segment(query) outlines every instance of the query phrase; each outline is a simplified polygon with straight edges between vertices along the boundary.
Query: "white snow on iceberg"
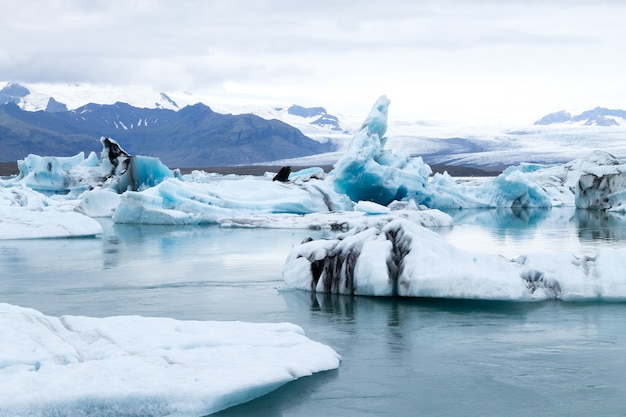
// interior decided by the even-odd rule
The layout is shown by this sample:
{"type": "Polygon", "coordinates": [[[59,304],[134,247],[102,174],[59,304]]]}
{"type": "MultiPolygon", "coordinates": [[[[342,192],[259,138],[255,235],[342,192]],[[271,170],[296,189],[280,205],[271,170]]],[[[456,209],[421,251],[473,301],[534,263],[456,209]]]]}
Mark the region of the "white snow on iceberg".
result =
{"type": "Polygon", "coordinates": [[[287,213],[300,215],[309,213],[351,210],[354,204],[346,197],[336,193],[325,181],[313,180],[298,184],[273,181],[270,177],[226,176],[216,176],[196,171],[191,175],[186,175],[183,180],[175,178],[166,180],[156,186],[141,192],[127,192],[122,195],[121,201],[113,216],[113,220],[117,223],[172,224],[216,224],[233,217],[240,217],[255,214],[282,214],[287,213]]]}
{"type": "Polygon", "coordinates": [[[413,201],[406,202],[396,202],[384,207],[370,202],[360,202],[356,204],[354,211],[329,212],[313,213],[303,215],[285,214],[262,215],[260,214],[222,219],[220,225],[224,227],[263,228],[306,229],[348,230],[353,228],[383,225],[395,219],[405,219],[425,227],[453,227],[453,221],[450,215],[438,210],[418,208],[413,201]]]}
{"type": "Polygon", "coordinates": [[[287,323],[272,324],[229,322],[182,321],[173,319],[130,316],[95,318],[75,316],[49,317],[35,310],[0,303],[0,393],[0,416],[14,417],[107,415],[144,416],[198,416],[210,414],[265,394],[290,381],[318,372],[338,368],[341,357],[330,348],[307,338],[300,327],[287,323]]]}
{"type": "Polygon", "coordinates": [[[395,220],[381,226],[354,229],[334,238],[308,241],[291,249],[282,276],[288,286],[308,291],[357,295],[529,301],[551,299],[574,300],[626,300],[626,282],[623,278],[623,272],[626,268],[626,249],[602,249],[593,257],[579,257],[563,253],[528,253],[511,260],[496,254],[483,254],[464,251],[445,241],[439,234],[406,220],[395,220]]]}
{"type": "Polygon", "coordinates": [[[61,237],[92,237],[102,234],[102,227],[98,222],[90,217],[73,211],[73,206],[66,204],[65,200],[61,200],[49,197],[21,185],[14,187],[0,187],[0,239],[56,238],[61,237]]]}

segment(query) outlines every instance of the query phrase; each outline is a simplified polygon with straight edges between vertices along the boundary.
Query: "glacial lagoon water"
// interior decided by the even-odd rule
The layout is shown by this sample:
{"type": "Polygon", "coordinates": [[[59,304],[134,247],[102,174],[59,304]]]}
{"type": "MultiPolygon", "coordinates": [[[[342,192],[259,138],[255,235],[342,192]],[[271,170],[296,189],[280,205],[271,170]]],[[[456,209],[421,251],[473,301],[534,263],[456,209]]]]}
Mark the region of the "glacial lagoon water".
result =
{"type": "MultiPolygon", "coordinates": [[[[257,322],[293,322],[303,327],[308,337],[333,347],[343,358],[340,369],[300,379],[266,396],[217,414],[221,416],[442,416],[626,416],[626,303],[552,301],[532,303],[354,297],[319,295],[282,288],[281,272],[288,250],[308,236],[319,238],[336,233],[328,231],[117,225],[102,219],[105,232],[102,238],[0,241],[0,301],[38,309],[48,315],[86,315],[98,317],[131,314],[205,320],[237,320],[257,322]]],[[[468,210],[453,212],[455,227],[438,230],[447,240],[467,250],[497,253],[512,257],[531,252],[569,252],[579,255],[591,255],[601,246],[626,247],[626,221],[621,216],[567,209],[517,211],[505,210],[468,210]]]]}

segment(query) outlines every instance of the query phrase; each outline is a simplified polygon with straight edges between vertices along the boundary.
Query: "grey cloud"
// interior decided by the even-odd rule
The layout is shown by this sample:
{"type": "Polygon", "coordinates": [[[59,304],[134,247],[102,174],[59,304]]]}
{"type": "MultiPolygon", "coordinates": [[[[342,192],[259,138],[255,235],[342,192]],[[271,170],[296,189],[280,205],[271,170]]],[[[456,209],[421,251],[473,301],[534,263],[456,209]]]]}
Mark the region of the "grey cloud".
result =
{"type": "MultiPolygon", "coordinates": [[[[591,56],[608,70],[623,68],[625,25],[621,21],[626,4],[616,0],[601,0],[594,2],[555,0],[538,1],[522,0],[451,0],[411,1],[401,0],[348,2],[324,0],[306,3],[289,0],[177,0],[92,1],[72,0],[0,0],[0,24],[11,41],[0,44],[0,72],[6,81],[38,82],[148,83],[158,88],[186,89],[217,88],[226,81],[267,86],[300,85],[327,86],[336,96],[345,96],[370,87],[376,96],[391,89],[402,92],[409,83],[416,91],[430,84],[463,86],[484,82],[488,86],[495,75],[506,79],[506,71],[547,81],[536,88],[550,88],[550,75],[567,72],[572,80],[589,74],[579,57],[591,56]]],[[[473,90],[455,91],[449,94],[474,94],[473,90]]]]}

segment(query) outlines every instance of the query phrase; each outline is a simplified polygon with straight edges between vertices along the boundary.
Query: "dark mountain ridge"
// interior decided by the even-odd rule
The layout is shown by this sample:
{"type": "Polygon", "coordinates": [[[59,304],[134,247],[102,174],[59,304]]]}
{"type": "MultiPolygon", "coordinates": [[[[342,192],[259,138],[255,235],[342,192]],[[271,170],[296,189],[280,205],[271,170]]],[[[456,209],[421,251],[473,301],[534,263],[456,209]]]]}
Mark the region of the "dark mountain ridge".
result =
{"type": "Polygon", "coordinates": [[[0,161],[9,162],[24,158],[30,153],[49,156],[70,156],[81,152],[101,151],[100,136],[111,137],[117,141],[130,153],[158,157],[162,162],[171,167],[214,166],[240,165],[306,156],[333,150],[332,145],[319,143],[303,135],[298,129],[278,120],[267,120],[252,114],[234,115],[217,113],[201,103],[185,107],[180,110],[138,108],[121,102],[110,105],[104,105],[91,103],[70,111],[41,111],[31,112],[23,110],[11,101],[0,106],[0,161]]]}

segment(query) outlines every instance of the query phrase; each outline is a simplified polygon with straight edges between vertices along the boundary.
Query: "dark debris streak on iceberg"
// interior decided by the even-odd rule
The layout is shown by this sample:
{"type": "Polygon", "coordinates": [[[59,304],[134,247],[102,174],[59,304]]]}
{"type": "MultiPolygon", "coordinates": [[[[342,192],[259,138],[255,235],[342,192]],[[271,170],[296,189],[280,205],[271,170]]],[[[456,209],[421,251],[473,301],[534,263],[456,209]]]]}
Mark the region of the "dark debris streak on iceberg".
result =
{"type": "Polygon", "coordinates": [[[595,257],[578,257],[565,253],[540,253],[521,255],[515,259],[508,259],[500,255],[468,252],[460,249],[447,242],[437,233],[407,220],[399,219],[380,225],[353,229],[330,239],[308,240],[290,250],[283,272],[283,277],[287,286],[308,291],[349,295],[419,297],[463,299],[530,301],[550,299],[573,300],[626,300],[626,282],[623,278],[623,272],[626,268],[626,249],[601,249],[595,257]]]}

